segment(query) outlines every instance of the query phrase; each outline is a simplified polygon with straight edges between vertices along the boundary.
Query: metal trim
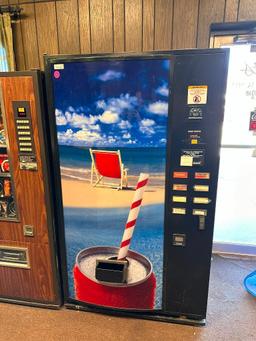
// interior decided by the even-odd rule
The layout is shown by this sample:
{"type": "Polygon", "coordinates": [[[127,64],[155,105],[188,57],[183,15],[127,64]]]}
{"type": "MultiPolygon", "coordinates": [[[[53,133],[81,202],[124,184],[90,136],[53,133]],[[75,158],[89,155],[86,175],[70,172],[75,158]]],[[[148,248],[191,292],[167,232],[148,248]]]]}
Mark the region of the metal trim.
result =
{"type": "Polygon", "coordinates": [[[25,269],[29,269],[31,268],[30,263],[30,259],[29,252],[28,248],[24,247],[1,245],[0,244],[0,249],[9,250],[25,251],[27,260],[27,264],[15,263],[16,262],[11,263],[2,261],[0,261],[0,266],[8,267],[19,268],[25,269]]]}

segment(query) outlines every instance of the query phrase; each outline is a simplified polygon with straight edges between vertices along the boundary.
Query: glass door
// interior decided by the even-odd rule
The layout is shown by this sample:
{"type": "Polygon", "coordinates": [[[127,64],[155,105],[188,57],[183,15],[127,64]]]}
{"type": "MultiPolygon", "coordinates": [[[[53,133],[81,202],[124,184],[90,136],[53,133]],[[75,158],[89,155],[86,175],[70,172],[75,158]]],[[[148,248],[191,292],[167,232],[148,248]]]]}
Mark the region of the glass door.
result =
{"type": "MultiPolygon", "coordinates": [[[[248,44],[227,45],[224,38],[222,36],[217,43],[223,47],[230,47],[230,56],[224,122],[223,129],[221,155],[219,178],[217,203],[215,223],[214,242],[214,249],[218,251],[248,254],[256,254],[256,132],[253,128],[252,120],[256,113],[256,59],[255,46],[248,44]]],[[[229,36],[226,42],[230,42],[229,36]]]]}
{"type": "Polygon", "coordinates": [[[0,107],[0,220],[17,220],[16,206],[14,198],[14,194],[12,178],[10,167],[10,164],[6,139],[6,132],[4,124],[4,121],[1,109],[0,107]]]}

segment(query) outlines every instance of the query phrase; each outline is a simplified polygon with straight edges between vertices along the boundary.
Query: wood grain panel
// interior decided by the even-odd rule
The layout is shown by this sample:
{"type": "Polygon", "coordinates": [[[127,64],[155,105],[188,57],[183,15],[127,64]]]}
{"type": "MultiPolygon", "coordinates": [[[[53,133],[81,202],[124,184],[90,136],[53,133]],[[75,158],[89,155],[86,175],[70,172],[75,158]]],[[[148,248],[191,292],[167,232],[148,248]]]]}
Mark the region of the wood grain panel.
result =
{"type": "Polygon", "coordinates": [[[8,5],[9,4],[8,0],[0,0],[0,5],[8,5]]]}
{"type": "Polygon", "coordinates": [[[91,44],[93,53],[108,52],[113,52],[113,28],[112,23],[113,25],[112,18],[112,0],[90,0],[90,9],[91,31],[91,44]]]}
{"type": "Polygon", "coordinates": [[[167,50],[171,49],[172,45],[172,40],[173,6],[173,0],[155,0],[155,26],[154,49],[157,50],[167,50]]]}
{"type": "Polygon", "coordinates": [[[239,11],[238,15],[238,19],[239,21],[254,20],[256,19],[256,1],[254,0],[240,0],[239,11]]]}
{"type": "Polygon", "coordinates": [[[200,48],[208,48],[210,27],[211,23],[219,22],[223,22],[224,18],[224,16],[225,0],[200,0],[199,17],[198,28],[197,47],[200,48]]]}
{"type": "Polygon", "coordinates": [[[1,77],[0,82],[3,100],[3,109],[5,116],[8,146],[10,151],[9,156],[11,167],[13,171],[13,182],[15,185],[15,192],[18,211],[20,213],[18,222],[0,221],[0,244],[12,246],[28,247],[30,255],[31,269],[20,269],[0,266],[0,278],[5,278],[5,281],[0,281],[0,296],[21,299],[28,299],[48,302],[52,302],[56,299],[56,295],[53,282],[53,267],[48,227],[50,230],[53,226],[48,226],[48,217],[46,207],[46,192],[44,180],[46,176],[43,168],[41,140],[39,134],[38,115],[40,114],[37,108],[34,85],[32,76],[1,77]],[[30,105],[32,128],[34,141],[35,151],[38,167],[38,171],[29,171],[19,170],[18,149],[12,101],[28,101],[30,105]],[[25,224],[34,226],[34,237],[25,237],[23,233],[23,227],[25,224]]]}
{"type": "Polygon", "coordinates": [[[196,47],[197,28],[198,12],[199,0],[190,0],[189,2],[186,0],[174,0],[174,11],[173,34],[173,42],[172,49],[192,48],[196,47]]]}
{"type": "Polygon", "coordinates": [[[58,35],[57,31],[56,12],[55,3],[48,3],[36,3],[35,6],[36,19],[36,23],[38,38],[39,54],[41,70],[44,68],[43,55],[44,53],[51,54],[58,54],[58,35]]]}
{"type": "Polygon", "coordinates": [[[25,58],[24,54],[23,43],[21,27],[21,22],[19,19],[12,24],[13,36],[13,44],[15,57],[16,69],[19,70],[24,70],[26,69],[25,62],[25,58]]]}
{"type": "Polygon", "coordinates": [[[30,269],[24,269],[0,266],[0,278],[5,280],[0,280],[0,296],[14,299],[29,300],[35,300],[41,302],[49,302],[54,303],[57,298],[54,289],[53,279],[51,275],[51,268],[49,250],[48,246],[43,244],[33,244],[25,242],[16,242],[0,240],[0,245],[22,247],[28,248],[28,250],[30,261],[30,269]]]}
{"type": "Polygon", "coordinates": [[[23,4],[22,7],[23,8],[21,24],[22,37],[24,48],[24,58],[25,56],[26,69],[38,68],[40,67],[39,56],[37,37],[35,17],[35,9],[33,4],[23,4]]]}
{"type": "Polygon", "coordinates": [[[225,22],[232,22],[237,21],[238,11],[239,0],[226,0],[225,15],[225,22]]]}
{"type": "Polygon", "coordinates": [[[142,50],[142,0],[126,0],[125,3],[125,48],[127,52],[138,52],[142,50]]]}
{"type": "Polygon", "coordinates": [[[64,54],[78,54],[80,51],[79,33],[78,24],[78,11],[77,0],[66,0],[62,1],[56,1],[57,20],[58,30],[58,35],[59,53],[64,54]]]}
{"type": "Polygon", "coordinates": [[[32,243],[37,242],[48,243],[47,224],[46,216],[45,197],[41,153],[37,121],[37,114],[32,77],[27,76],[25,77],[1,77],[1,84],[3,95],[3,101],[6,120],[6,127],[8,135],[11,162],[13,169],[13,178],[15,185],[15,189],[18,206],[18,211],[22,212],[20,223],[0,222],[1,226],[0,233],[0,239],[11,240],[19,240],[24,241],[28,238],[32,243]],[[35,147],[35,152],[37,156],[38,168],[38,172],[28,171],[23,171],[19,169],[18,154],[18,148],[15,131],[16,131],[13,112],[12,101],[19,101],[22,100],[29,101],[30,103],[32,125],[35,147]],[[35,228],[35,237],[31,238],[27,237],[23,237],[23,224],[33,225],[35,228]]]}
{"type": "Polygon", "coordinates": [[[153,0],[143,0],[143,51],[152,51],[154,48],[154,9],[155,1],[153,0]]]}
{"type": "Polygon", "coordinates": [[[124,0],[113,0],[113,32],[114,38],[113,36],[114,42],[114,52],[123,52],[125,49],[125,43],[124,22],[124,0]]]}
{"type": "Polygon", "coordinates": [[[91,35],[90,29],[90,25],[89,4],[89,0],[78,0],[79,18],[79,27],[80,43],[81,53],[90,53],[91,51],[91,39],[90,35],[91,35]]]}

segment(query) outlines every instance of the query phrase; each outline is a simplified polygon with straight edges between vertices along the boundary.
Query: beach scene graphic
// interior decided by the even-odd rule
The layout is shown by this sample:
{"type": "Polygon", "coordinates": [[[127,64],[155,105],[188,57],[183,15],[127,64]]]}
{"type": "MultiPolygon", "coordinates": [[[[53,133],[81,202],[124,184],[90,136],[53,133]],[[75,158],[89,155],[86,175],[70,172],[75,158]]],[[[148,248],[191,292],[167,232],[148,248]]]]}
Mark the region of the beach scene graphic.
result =
{"type": "MultiPolygon", "coordinates": [[[[132,59],[127,60],[92,61],[84,62],[66,62],[56,71],[53,66],[52,75],[57,133],[61,173],[61,179],[64,213],[64,222],[69,292],[70,297],[78,299],[74,282],[75,266],[80,258],[88,256],[87,249],[106,256],[114,256],[102,251],[106,247],[118,254],[124,231],[140,174],[144,173],[150,176],[144,193],[140,213],[136,219],[136,226],[129,244],[129,251],[135,260],[142,263],[148,274],[153,273],[155,278],[154,299],[149,309],[162,309],[164,206],[166,136],[168,108],[170,61],[163,59],[132,59]]],[[[110,306],[101,302],[80,298],[81,300],[91,304],[110,306]]],[[[126,307],[117,299],[114,307],[119,308],[126,307]]],[[[138,305],[135,309],[145,309],[145,307],[138,305]]]]}

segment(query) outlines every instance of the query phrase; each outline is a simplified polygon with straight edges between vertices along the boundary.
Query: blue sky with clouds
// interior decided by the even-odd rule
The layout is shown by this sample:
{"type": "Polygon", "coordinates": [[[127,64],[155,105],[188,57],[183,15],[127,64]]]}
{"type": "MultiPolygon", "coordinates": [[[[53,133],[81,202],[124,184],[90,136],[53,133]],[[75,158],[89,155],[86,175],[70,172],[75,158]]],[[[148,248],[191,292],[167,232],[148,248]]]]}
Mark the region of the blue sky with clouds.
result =
{"type": "Polygon", "coordinates": [[[166,144],[166,128],[168,111],[169,79],[170,66],[168,60],[158,59],[135,59],[129,60],[91,61],[85,62],[65,63],[63,70],[59,70],[60,78],[53,77],[55,110],[59,144],[66,145],[92,147],[160,147],[166,144]]]}

